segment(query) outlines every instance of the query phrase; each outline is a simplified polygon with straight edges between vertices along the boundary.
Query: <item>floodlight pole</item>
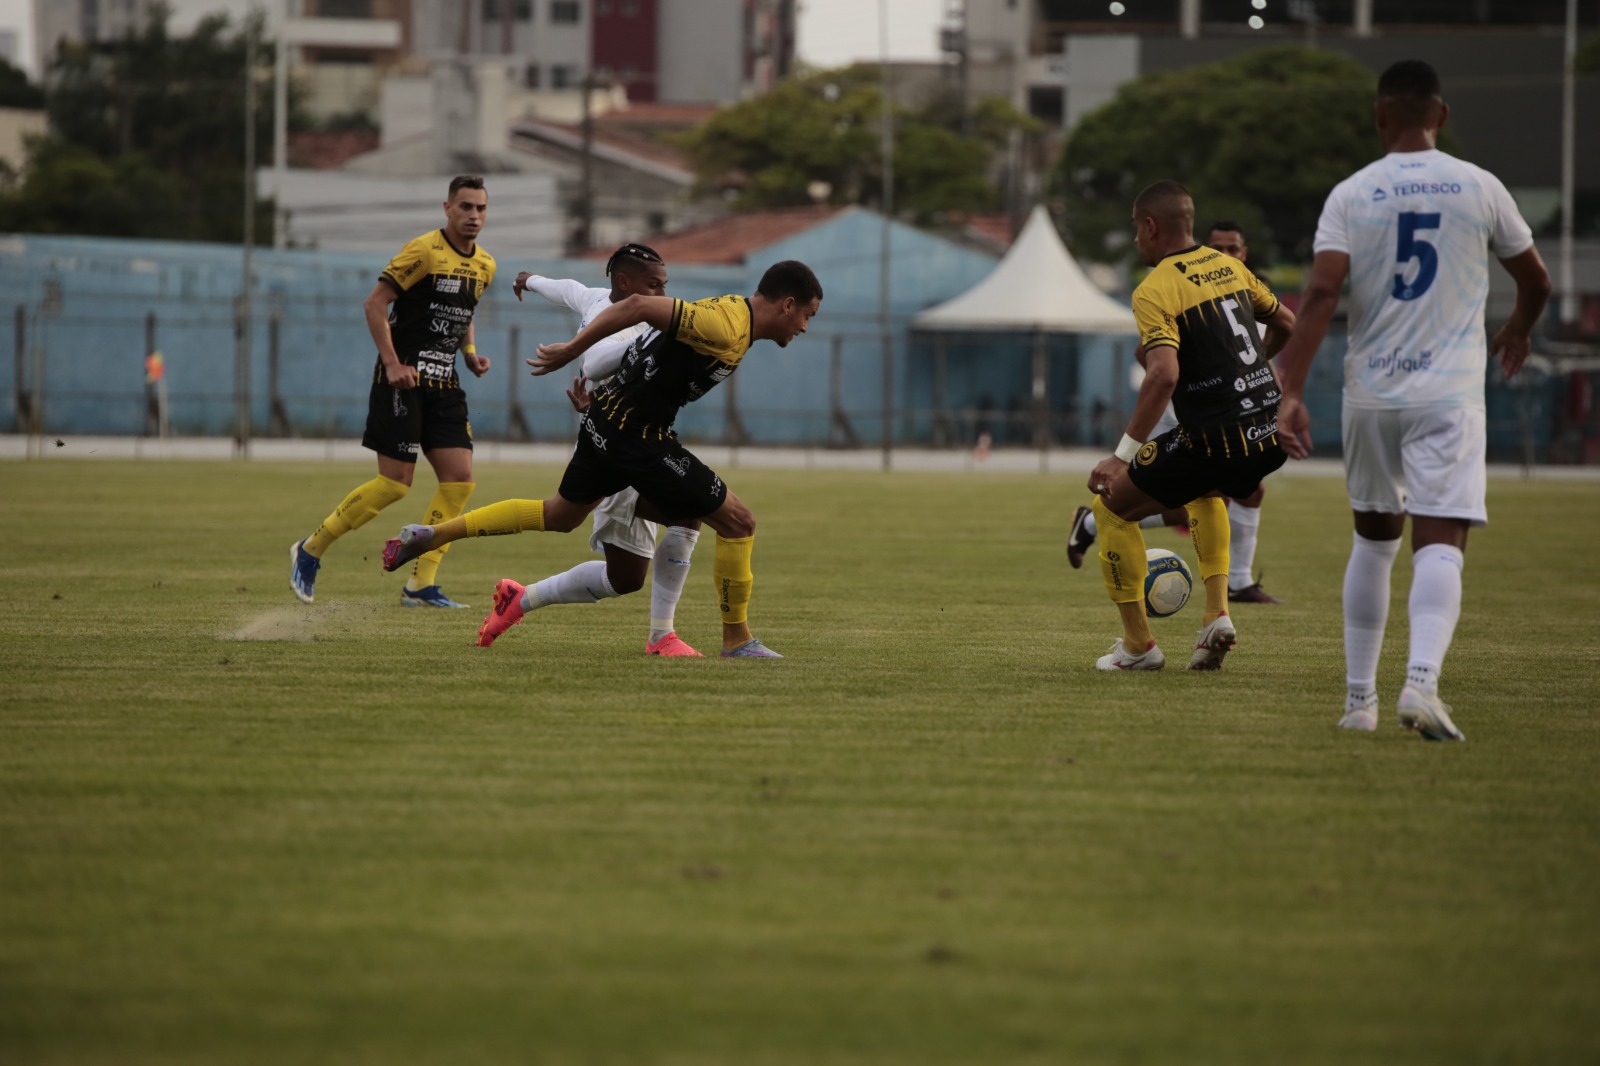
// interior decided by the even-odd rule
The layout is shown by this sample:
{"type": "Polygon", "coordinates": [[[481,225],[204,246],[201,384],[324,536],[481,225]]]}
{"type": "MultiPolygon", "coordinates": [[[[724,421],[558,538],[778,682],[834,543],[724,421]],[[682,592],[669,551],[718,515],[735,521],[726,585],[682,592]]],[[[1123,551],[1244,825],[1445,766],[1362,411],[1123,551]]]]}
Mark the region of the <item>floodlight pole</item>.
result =
{"type": "Polygon", "coordinates": [[[881,112],[881,138],[882,172],[879,317],[883,381],[882,468],[887,471],[892,465],[893,415],[893,347],[890,326],[891,247],[893,204],[893,107],[889,69],[887,0],[879,0],[881,112]]]}
{"type": "Polygon", "coordinates": [[[1580,308],[1575,286],[1573,256],[1575,197],[1575,63],[1577,47],[1577,14],[1578,0],[1567,0],[1564,48],[1562,132],[1561,193],[1561,224],[1559,258],[1560,289],[1559,318],[1563,326],[1570,326],[1577,322],[1580,308]]]}
{"type": "Polygon", "coordinates": [[[256,126],[256,90],[257,37],[261,14],[260,6],[252,0],[247,17],[246,34],[246,59],[244,75],[244,124],[245,128],[241,279],[241,287],[236,309],[234,455],[241,458],[248,457],[251,428],[250,424],[251,300],[253,286],[252,255],[255,236],[256,126]]]}

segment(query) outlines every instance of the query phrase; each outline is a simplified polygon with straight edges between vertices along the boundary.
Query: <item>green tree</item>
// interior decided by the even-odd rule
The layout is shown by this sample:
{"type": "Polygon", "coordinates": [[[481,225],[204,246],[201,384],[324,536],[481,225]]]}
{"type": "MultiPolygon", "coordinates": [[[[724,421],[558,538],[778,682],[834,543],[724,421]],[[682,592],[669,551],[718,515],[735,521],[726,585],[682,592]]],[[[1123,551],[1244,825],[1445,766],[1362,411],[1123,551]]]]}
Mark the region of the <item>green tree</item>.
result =
{"type": "MultiPolygon", "coordinates": [[[[243,231],[246,82],[257,99],[256,159],[270,159],[271,117],[270,44],[258,46],[256,70],[247,73],[248,33],[260,31],[259,23],[231,30],[226,16],[208,16],[186,38],[169,35],[166,10],[156,7],[145,27],[109,44],[64,46],[55,58],[45,99],[52,132],[32,145],[24,179],[0,196],[0,228],[9,230],[236,242],[243,231]]],[[[257,241],[270,242],[273,211],[269,202],[257,204],[257,241]]]]}
{"type": "Polygon", "coordinates": [[[0,107],[20,109],[38,109],[44,107],[44,93],[39,87],[29,82],[25,73],[4,59],[0,59],[0,107]]]}
{"type": "MultiPolygon", "coordinates": [[[[1309,258],[1316,223],[1326,196],[1338,182],[1382,151],[1373,124],[1374,74],[1353,59],[1331,52],[1285,46],[1246,53],[1217,63],[1147,75],[1121,88],[1114,99],[1083,118],[1066,143],[1052,176],[1052,193],[1064,201],[1065,236],[1078,255],[1107,262],[1131,256],[1130,204],[1140,188],[1165,177],[1184,182],[1195,198],[1199,226],[1222,216],[1238,219],[1250,235],[1253,251],[1304,261],[1309,258]]],[[[1441,147],[1454,147],[1446,128],[1441,147]]]]}
{"type": "MultiPolygon", "coordinates": [[[[829,203],[878,205],[881,201],[882,175],[881,133],[882,95],[876,67],[860,65],[850,68],[812,72],[787,81],[768,94],[721,110],[703,125],[674,139],[687,151],[695,166],[700,192],[733,187],[741,208],[809,204],[824,186],[829,203]]],[[[896,210],[923,219],[947,210],[981,210],[996,206],[997,193],[987,174],[996,147],[1005,143],[1012,129],[1034,132],[1036,124],[1003,101],[985,101],[969,116],[943,99],[918,112],[894,108],[894,194],[896,210]]]]}

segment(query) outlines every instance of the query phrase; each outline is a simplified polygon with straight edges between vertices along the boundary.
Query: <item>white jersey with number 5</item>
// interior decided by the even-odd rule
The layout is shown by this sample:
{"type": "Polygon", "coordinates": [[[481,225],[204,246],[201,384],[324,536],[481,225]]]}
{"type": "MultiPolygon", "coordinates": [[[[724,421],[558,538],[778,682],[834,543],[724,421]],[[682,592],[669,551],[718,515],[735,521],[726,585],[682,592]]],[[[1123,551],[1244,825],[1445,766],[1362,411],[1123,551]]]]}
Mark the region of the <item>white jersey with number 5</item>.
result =
{"type": "Polygon", "coordinates": [[[1531,232],[1501,181],[1489,172],[1437,150],[1388,154],[1340,183],[1327,198],[1316,233],[1314,252],[1344,252],[1350,257],[1349,346],[1345,361],[1344,405],[1357,408],[1483,407],[1487,353],[1484,321],[1490,252],[1502,260],[1522,253],[1534,244],[1531,232]]]}

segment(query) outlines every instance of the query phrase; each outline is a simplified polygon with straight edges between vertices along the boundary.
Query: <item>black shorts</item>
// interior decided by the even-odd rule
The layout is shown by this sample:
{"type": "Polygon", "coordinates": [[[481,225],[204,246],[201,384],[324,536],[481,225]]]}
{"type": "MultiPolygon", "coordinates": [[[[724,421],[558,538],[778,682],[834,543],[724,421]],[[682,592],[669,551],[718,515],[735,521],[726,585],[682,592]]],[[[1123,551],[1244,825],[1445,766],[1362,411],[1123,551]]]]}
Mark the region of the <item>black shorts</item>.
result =
{"type": "Polygon", "coordinates": [[[614,494],[631,485],[668,520],[698,519],[719,509],[729,492],[721,478],[681,444],[675,435],[646,439],[633,432],[617,430],[607,420],[586,415],[581,419],[576,450],[566,469],[559,488],[560,496],[577,503],[588,503],[614,494]]]}
{"type": "Polygon", "coordinates": [[[465,393],[460,388],[419,388],[403,390],[384,383],[373,383],[369,397],[369,409],[362,445],[382,456],[414,464],[420,455],[438,448],[473,448],[465,393]]]}
{"type": "Polygon", "coordinates": [[[1234,499],[1251,495],[1265,477],[1282,466],[1287,458],[1278,440],[1275,413],[1253,421],[1221,426],[1193,427],[1180,426],[1144,444],[1130,464],[1129,473],[1135,486],[1167,508],[1177,507],[1215,491],[1234,499]]]}

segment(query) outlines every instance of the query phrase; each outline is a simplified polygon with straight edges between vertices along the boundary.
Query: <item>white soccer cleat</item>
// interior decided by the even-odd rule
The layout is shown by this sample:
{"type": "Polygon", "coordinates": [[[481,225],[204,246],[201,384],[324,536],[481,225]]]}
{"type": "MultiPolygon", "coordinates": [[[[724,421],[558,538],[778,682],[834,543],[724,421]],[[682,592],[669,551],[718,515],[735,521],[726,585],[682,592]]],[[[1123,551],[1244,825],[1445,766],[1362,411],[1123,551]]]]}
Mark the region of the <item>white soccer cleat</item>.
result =
{"type": "Polygon", "coordinates": [[[1101,671],[1136,670],[1161,670],[1165,664],[1165,656],[1158,646],[1153,644],[1147,651],[1139,655],[1130,654],[1125,648],[1123,641],[1120,637],[1111,647],[1108,654],[1097,659],[1096,668],[1101,671]]]}
{"type": "Polygon", "coordinates": [[[1204,626],[1197,635],[1195,649],[1187,668],[1193,670],[1213,671],[1220,669],[1224,658],[1237,642],[1237,635],[1231,619],[1226,613],[1204,626]]]}
{"type": "Polygon", "coordinates": [[[1436,741],[1464,741],[1464,736],[1454,724],[1450,716],[1451,708],[1442,702],[1436,694],[1431,695],[1408,683],[1401,691],[1398,703],[1398,715],[1400,724],[1406,728],[1417,731],[1426,739],[1436,741]]]}
{"type": "Polygon", "coordinates": [[[1378,719],[1378,698],[1374,693],[1361,697],[1347,696],[1345,712],[1338,724],[1341,729],[1366,732],[1372,732],[1377,729],[1378,719]]]}

